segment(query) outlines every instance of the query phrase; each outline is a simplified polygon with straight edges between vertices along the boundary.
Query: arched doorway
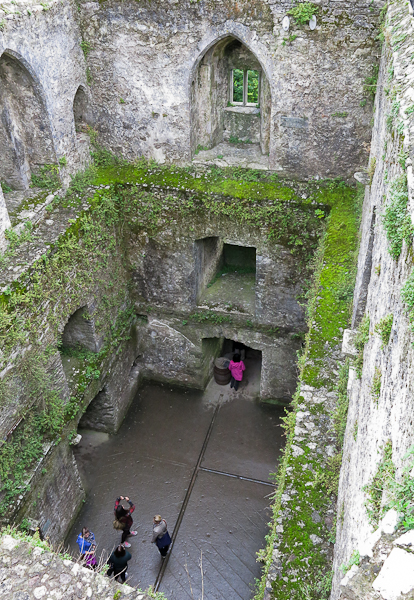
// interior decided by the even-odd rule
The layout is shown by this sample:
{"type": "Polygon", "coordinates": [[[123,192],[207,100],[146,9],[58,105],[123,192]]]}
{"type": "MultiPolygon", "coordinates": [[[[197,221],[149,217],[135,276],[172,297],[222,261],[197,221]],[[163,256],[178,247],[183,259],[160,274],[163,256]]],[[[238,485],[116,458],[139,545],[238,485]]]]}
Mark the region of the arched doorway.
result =
{"type": "Polygon", "coordinates": [[[269,154],[271,98],[270,84],[260,61],[248,47],[233,36],[227,36],[209,48],[199,62],[194,72],[191,84],[191,145],[192,157],[199,152],[214,148],[223,142],[256,150],[265,155],[269,154]]]}
{"type": "Polygon", "coordinates": [[[17,57],[7,51],[0,56],[0,154],[2,158],[0,165],[0,179],[13,189],[24,190],[30,186],[32,174],[39,172],[43,165],[56,163],[56,159],[51,130],[46,108],[39,85],[29,71],[17,57]]]}

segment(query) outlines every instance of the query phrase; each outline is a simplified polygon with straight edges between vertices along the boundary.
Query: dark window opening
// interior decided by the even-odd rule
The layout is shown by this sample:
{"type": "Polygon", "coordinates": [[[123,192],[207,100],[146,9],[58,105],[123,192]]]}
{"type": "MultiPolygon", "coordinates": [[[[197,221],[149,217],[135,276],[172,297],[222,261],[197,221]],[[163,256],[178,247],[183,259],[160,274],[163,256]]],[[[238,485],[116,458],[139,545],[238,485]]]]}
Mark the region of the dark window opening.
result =
{"type": "Polygon", "coordinates": [[[256,248],[228,244],[224,244],[223,249],[222,272],[226,273],[229,272],[233,272],[241,274],[246,273],[256,273],[256,248]]]}
{"type": "Polygon", "coordinates": [[[92,126],[93,124],[90,111],[88,98],[86,93],[82,86],[79,86],[74,99],[73,106],[73,110],[75,125],[76,133],[87,132],[88,126],[92,126]]]}
{"type": "Polygon", "coordinates": [[[254,314],[255,310],[256,256],[256,248],[229,244],[225,244],[218,238],[205,238],[195,242],[195,295],[196,303],[214,308],[228,311],[233,310],[248,314],[254,314]]]}

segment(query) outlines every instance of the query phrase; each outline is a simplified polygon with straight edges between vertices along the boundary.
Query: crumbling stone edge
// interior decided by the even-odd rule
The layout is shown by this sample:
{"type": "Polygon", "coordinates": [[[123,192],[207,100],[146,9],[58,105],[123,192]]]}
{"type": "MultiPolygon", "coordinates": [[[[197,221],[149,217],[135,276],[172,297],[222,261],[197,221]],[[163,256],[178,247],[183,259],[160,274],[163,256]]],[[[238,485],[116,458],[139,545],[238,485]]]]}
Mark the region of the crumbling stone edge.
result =
{"type": "Polygon", "coordinates": [[[12,598],[19,596],[19,592],[28,600],[38,600],[42,598],[57,600],[76,596],[79,600],[121,600],[125,599],[134,600],[164,599],[163,594],[157,594],[149,590],[145,592],[127,585],[118,584],[113,578],[109,578],[103,575],[106,569],[105,564],[99,573],[84,567],[67,554],[62,554],[53,550],[46,541],[42,541],[36,534],[32,537],[11,528],[7,528],[2,531],[0,538],[0,595],[5,597],[8,592],[12,598]]]}

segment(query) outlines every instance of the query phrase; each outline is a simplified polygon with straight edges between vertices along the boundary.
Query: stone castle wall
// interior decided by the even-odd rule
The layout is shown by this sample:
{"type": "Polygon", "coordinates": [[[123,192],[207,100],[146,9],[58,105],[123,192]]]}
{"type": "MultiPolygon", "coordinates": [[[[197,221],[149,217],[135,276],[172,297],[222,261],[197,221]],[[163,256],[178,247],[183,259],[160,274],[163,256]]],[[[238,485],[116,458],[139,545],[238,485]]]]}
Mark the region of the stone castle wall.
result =
{"type": "MultiPolygon", "coordinates": [[[[0,56],[22,72],[23,81],[21,91],[3,86],[2,139],[4,155],[11,156],[26,185],[32,171],[47,160],[59,164],[60,175],[64,181],[87,160],[87,144],[81,132],[76,133],[74,117],[83,112],[83,122],[95,127],[103,144],[131,160],[142,154],[162,162],[185,162],[191,159],[196,143],[195,126],[210,127],[210,123],[199,121],[192,105],[192,85],[204,54],[220,41],[237,39],[247,47],[261,66],[266,81],[261,112],[266,135],[261,148],[268,148],[271,168],[297,178],[348,176],[366,165],[369,148],[371,111],[369,103],[361,107],[364,96],[363,83],[377,61],[378,49],[375,40],[378,12],[383,0],[333,3],[319,1],[318,27],[312,32],[307,25],[299,29],[293,22],[288,34],[281,29],[281,22],[293,3],[258,0],[241,2],[164,2],[51,3],[44,7],[29,3],[18,12],[13,4],[1,10],[0,56]],[[25,139],[35,119],[29,103],[20,102],[28,94],[33,96],[32,109],[42,112],[44,144],[49,148],[47,157],[31,155],[25,139]],[[19,110],[11,110],[15,93],[19,110]]],[[[5,163],[0,179],[13,179],[5,163]]],[[[222,80],[213,85],[227,85],[222,80]]]]}
{"type": "MultiPolygon", "coordinates": [[[[52,430],[33,467],[30,478],[13,496],[2,520],[19,522],[24,518],[36,523],[53,543],[63,538],[83,497],[83,490],[70,447],[78,425],[112,433],[117,432],[142,378],[203,389],[211,375],[213,356],[224,339],[238,341],[262,352],[261,398],[287,402],[291,399],[296,380],[296,353],[301,345],[300,333],[305,329],[303,313],[297,299],[303,287],[311,252],[323,227],[313,211],[324,204],[315,201],[310,207],[297,198],[289,204],[299,220],[312,215],[307,227],[311,238],[297,254],[283,243],[267,239],[265,224],[244,226],[236,218],[195,210],[193,215],[186,214],[184,208],[190,201],[186,192],[158,187],[151,190],[130,183],[94,187],[77,203],[54,207],[48,218],[38,224],[31,239],[4,257],[1,273],[3,311],[1,325],[3,345],[0,420],[0,431],[7,444],[12,444],[33,415],[54,413],[54,406],[62,404],[63,415],[50,425],[59,429],[59,439],[52,430]],[[222,251],[225,243],[255,249],[257,270],[251,282],[258,281],[253,295],[255,308],[247,312],[237,305],[242,289],[228,304],[220,303],[212,308],[206,305],[202,295],[215,271],[210,269],[210,259],[219,266],[220,252],[212,252],[208,241],[204,260],[200,260],[200,248],[206,240],[218,240],[212,245],[222,251]],[[164,207],[155,228],[144,207],[164,207]]],[[[224,207],[230,201],[227,197],[220,199],[224,207]]]]}
{"type": "MultiPolygon", "coordinates": [[[[352,597],[340,584],[344,575],[339,566],[347,564],[353,553],[359,550],[362,560],[366,554],[364,542],[377,527],[370,522],[366,504],[370,497],[364,487],[370,485],[384,459],[384,450],[387,444],[392,445],[392,458],[396,471],[396,479],[400,481],[407,463],[404,456],[414,443],[413,428],[413,334],[407,307],[400,293],[412,271],[412,249],[404,240],[400,256],[390,256],[390,242],[384,227],[384,215],[393,198],[393,187],[397,181],[408,179],[408,184],[402,184],[403,194],[408,195],[407,208],[401,213],[412,220],[414,191],[412,170],[413,150],[413,118],[409,108],[414,102],[412,83],[414,70],[411,62],[413,33],[413,20],[405,2],[395,2],[389,5],[384,45],[379,78],[370,162],[372,183],[366,187],[356,288],[354,297],[353,328],[357,328],[364,315],[370,319],[369,335],[363,351],[362,377],[351,367],[348,385],[349,409],[339,489],[337,532],[334,563],[335,573],[332,599],[352,597]],[[394,315],[389,343],[384,344],[375,328],[381,319],[389,315],[394,315]],[[381,377],[380,393],[373,392],[374,377],[381,377]]],[[[375,593],[371,585],[390,550],[380,552],[375,576],[367,570],[371,578],[360,589],[361,597],[356,590],[352,598],[373,597],[375,593]]],[[[364,580],[364,562],[360,568],[353,567],[359,578],[364,580]]],[[[400,579],[400,575],[389,573],[396,586],[400,579]]],[[[381,506],[388,502],[385,486],[381,506]]]]}
{"type": "MultiPolygon", "coordinates": [[[[238,39],[254,54],[266,78],[268,105],[261,107],[261,119],[267,123],[270,168],[295,178],[350,176],[367,165],[371,132],[371,106],[365,99],[364,83],[377,61],[376,25],[383,1],[320,2],[317,29],[291,27],[289,35],[281,30],[281,21],[293,3],[268,1],[216,2],[109,2],[51,3],[48,8],[28,5],[25,12],[0,15],[0,57],[3,76],[22,69],[21,87],[36,95],[35,121],[39,112],[47,124],[47,160],[58,163],[62,181],[87,163],[88,141],[75,126],[81,118],[96,129],[100,143],[131,160],[143,155],[164,162],[187,163],[199,144],[195,125],[213,128],[216,142],[221,136],[211,108],[200,118],[203,96],[194,101],[192,81],[203,82],[199,69],[205,55],[224,40],[238,39]]],[[[294,360],[299,344],[290,335],[303,329],[304,318],[296,297],[302,286],[294,257],[283,246],[262,244],[262,233],[216,219],[191,222],[193,233],[169,226],[151,241],[141,232],[123,240],[114,277],[113,263],[82,289],[74,267],[52,308],[45,297],[35,309],[55,318],[59,326],[36,331],[45,347],[55,345],[73,311],[86,306],[96,329],[96,349],[111,328],[99,327],[99,317],[113,324],[117,309],[131,301],[142,319],[100,364],[98,377],[89,379],[82,400],[84,424],[115,432],[142,377],[200,386],[208,372],[201,339],[236,339],[263,352],[261,397],[284,399],[291,397],[296,379],[294,360]],[[260,326],[276,325],[284,330],[273,339],[262,329],[245,327],[245,318],[230,324],[184,324],[187,315],[197,309],[198,294],[209,278],[197,274],[197,240],[216,235],[222,242],[255,246],[258,252],[256,314],[260,326]],[[125,291],[123,297],[112,294],[114,286],[125,291]]],[[[362,488],[373,478],[385,443],[391,439],[397,474],[403,469],[403,456],[412,443],[411,418],[412,334],[399,290],[411,271],[411,257],[405,244],[398,262],[389,256],[381,222],[388,182],[402,174],[401,151],[408,153],[405,162],[412,203],[411,116],[404,112],[414,99],[411,95],[410,38],[394,43],[394,75],[387,82],[391,50],[386,50],[381,67],[371,157],[376,159],[371,188],[366,191],[353,322],[355,328],[366,311],[371,317],[371,336],[365,348],[363,378],[358,381],[352,368],[349,383],[350,405],[340,485],[333,599],[340,597],[340,567],[370,532],[362,488]],[[387,131],[386,119],[392,109],[383,89],[399,82],[401,99],[393,130],[387,131]],[[376,323],[391,311],[395,318],[390,342],[385,350],[373,330],[376,323]],[[372,383],[377,368],[382,372],[381,394],[377,402],[372,399],[372,383]]],[[[330,415],[336,397],[334,382],[339,354],[337,335],[347,316],[340,314],[333,333],[318,314],[313,325],[329,339],[323,360],[312,337],[296,408],[286,472],[286,493],[281,497],[273,550],[273,561],[266,580],[268,596],[300,588],[296,578],[310,547],[313,558],[309,573],[325,572],[332,552],[333,504],[325,492],[312,493],[319,467],[328,467],[335,452],[330,415]],[[295,530],[298,505],[306,532],[295,530]],[[308,494],[299,499],[297,490],[307,478],[308,494]]],[[[60,540],[83,494],[75,465],[70,463],[69,426],[59,447],[47,447],[33,477],[31,494],[22,494],[15,513],[36,520],[46,532],[52,507],[69,515],[50,536],[60,540]],[[62,506],[55,490],[60,481],[69,491],[62,506]]],[[[46,158],[28,154],[21,125],[31,120],[30,101],[22,104],[17,112],[9,109],[10,99],[23,93],[3,86],[0,145],[14,143],[17,158],[6,172],[32,173],[46,158]]],[[[20,389],[13,403],[3,408],[0,420],[3,437],[8,435],[33,400],[10,370],[31,349],[27,331],[2,371],[20,389]]],[[[80,213],[68,208],[50,226],[41,225],[39,241],[30,248],[31,265],[39,258],[80,213]]],[[[75,362],[65,365],[55,350],[49,369],[56,369],[56,388],[67,404],[80,385],[75,362]]],[[[28,269],[24,247],[2,281],[3,290],[18,289],[20,275],[28,269]]],[[[403,31],[412,29],[405,7],[399,1],[390,8],[390,16],[400,19],[403,31]]],[[[1,230],[7,228],[7,213],[4,209],[1,230]]],[[[335,228],[345,218],[337,211],[335,228]]],[[[222,72],[216,82],[225,85],[222,72]]]]}

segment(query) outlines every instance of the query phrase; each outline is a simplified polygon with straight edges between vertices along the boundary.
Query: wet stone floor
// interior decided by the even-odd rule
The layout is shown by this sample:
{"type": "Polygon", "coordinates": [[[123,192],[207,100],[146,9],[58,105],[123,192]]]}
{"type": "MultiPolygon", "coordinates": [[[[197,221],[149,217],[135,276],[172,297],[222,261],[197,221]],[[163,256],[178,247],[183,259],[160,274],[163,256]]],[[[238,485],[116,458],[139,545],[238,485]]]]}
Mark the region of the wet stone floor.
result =
{"type": "Polygon", "coordinates": [[[170,600],[183,600],[201,597],[202,585],[205,600],[222,599],[250,599],[253,595],[255,579],[260,576],[260,565],[255,560],[255,553],[263,546],[270,514],[269,496],[274,492],[268,475],[276,469],[284,441],[280,425],[283,412],[281,408],[256,402],[240,389],[237,393],[213,382],[205,393],[171,388],[165,385],[145,384],[139,391],[117,435],[113,436],[98,432],[80,431],[83,437],[75,453],[87,494],[85,503],[66,541],[73,554],[78,555],[76,538],[83,525],[88,526],[95,534],[98,544],[98,554],[105,558],[120,540],[120,533],[113,529],[113,503],[118,495],[129,496],[136,506],[133,517],[138,536],[130,538],[132,558],[128,567],[129,584],[143,589],[155,585],[170,600]],[[167,559],[162,561],[155,544],[151,544],[152,516],[159,512],[167,521],[173,544],[167,559]],[[200,568],[201,557],[203,577],[200,568]]]}

